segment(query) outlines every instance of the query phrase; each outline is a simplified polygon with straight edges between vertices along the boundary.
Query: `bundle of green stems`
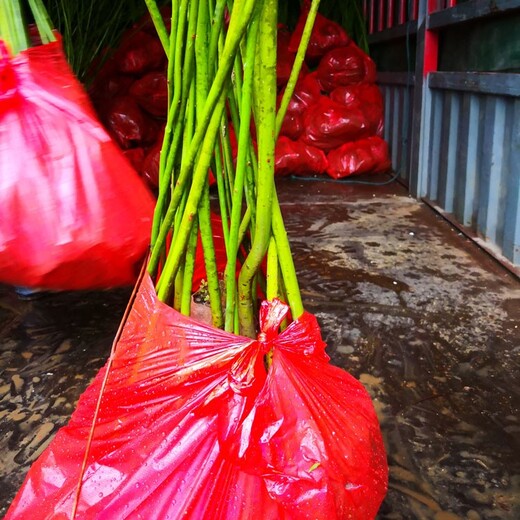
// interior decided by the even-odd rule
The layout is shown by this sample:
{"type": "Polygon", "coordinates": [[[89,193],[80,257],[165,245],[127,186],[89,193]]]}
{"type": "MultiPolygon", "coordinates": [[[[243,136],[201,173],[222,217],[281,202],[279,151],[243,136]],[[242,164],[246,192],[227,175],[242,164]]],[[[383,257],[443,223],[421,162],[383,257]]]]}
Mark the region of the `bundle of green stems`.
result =
{"type": "Polygon", "coordinates": [[[0,38],[8,44],[10,52],[15,55],[31,46],[31,40],[28,28],[28,21],[34,20],[39,36],[40,41],[44,44],[55,40],[52,25],[42,0],[28,0],[28,5],[30,13],[25,13],[24,4],[19,0],[2,0],[0,3],[0,38]]]}
{"type": "Polygon", "coordinates": [[[155,0],[145,0],[168,59],[168,113],[160,159],[159,190],[153,225],[148,271],[156,283],[158,297],[184,314],[190,314],[195,252],[199,234],[202,242],[213,326],[250,337],[256,337],[257,296],[260,287],[268,300],[277,297],[288,302],[293,320],[304,312],[291,252],[274,184],[274,156],[276,139],[302,64],[319,3],[313,0],[291,76],[277,111],[276,62],[278,0],[172,0],[171,26],[168,31],[155,0]],[[210,207],[209,170],[214,173],[227,262],[223,278],[217,271],[210,207]],[[234,162],[231,149],[229,120],[237,136],[238,153],[234,162]],[[256,148],[252,138],[252,126],[256,131],[256,148]]]}

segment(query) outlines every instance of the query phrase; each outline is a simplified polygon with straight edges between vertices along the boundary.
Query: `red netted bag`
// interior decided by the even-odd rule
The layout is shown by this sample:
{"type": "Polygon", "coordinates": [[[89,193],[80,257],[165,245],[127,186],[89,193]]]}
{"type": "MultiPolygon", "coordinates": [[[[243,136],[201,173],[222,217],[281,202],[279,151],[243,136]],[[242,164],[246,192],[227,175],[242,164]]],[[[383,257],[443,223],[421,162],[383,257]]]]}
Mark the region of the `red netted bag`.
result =
{"type": "MultiPolygon", "coordinates": [[[[331,49],[338,47],[347,45],[350,41],[348,34],[340,25],[318,13],[316,17],[311,36],[306,53],[306,59],[311,63],[315,63],[331,49]]],[[[302,10],[288,47],[290,51],[296,53],[301,40],[305,24],[308,14],[309,9],[306,5],[302,10]]]]}
{"type": "Polygon", "coordinates": [[[387,143],[381,138],[377,136],[373,136],[368,138],[348,143],[328,153],[328,162],[327,173],[332,177],[336,179],[356,174],[369,173],[382,173],[388,171],[391,167],[387,143]]]}
{"type": "Polygon", "coordinates": [[[348,46],[332,49],[321,59],[317,69],[317,76],[321,86],[326,92],[330,92],[335,88],[363,82],[366,83],[375,83],[376,79],[376,69],[375,64],[371,58],[352,42],[348,46]]]}
{"type": "Polygon", "coordinates": [[[278,328],[288,309],[281,301],[263,302],[260,313],[260,334],[258,340],[237,336],[185,317],[157,300],[150,278],[144,278],[110,362],[101,370],[82,397],[68,425],[59,430],[52,442],[32,466],[5,519],[71,519],[74,499],[81,480],[76,519],[113,520],[123,518],[210,520],[243,520],[247,518],[282,520],[309,518],[327,520],[350,518],[367,520],[374,519],[387,488],[387,463],[378,421],[370,398],[361,383],[344,371],[330,364],[315,316],[305,313],[278,336],[278,328]],[[96,405],[105,383],[84,470],[81,470],[96,405]],[[271,350],[273,354],[269,373],[264,369],[264,355],[271,350]]]}
{"type": "Polygon", "coordinates": [[[153,116],[162,117],[166,117],[167,112],[168,98],[167,78],[164,72],[151,72],[136,80],[129,89],[130,96],[134,97],[140,107],[153,116]]]}
{"type": "Polygon", "coordinates": [[[41,287],[51,289],[76,289],[110,287],[135,282],[134,266],[144,255],[148,245],[154,200],[130,165],[96,119],[88,98],[68,67],[59,41],[29,49],[12,58],[8,56],[5,45],[0,42],[0,281],[16,285],[41,287]]]}
{"type": "Polygon", "coordinates": [[[284,136],[280,136],[277,141],[275,152],[275,173],[278,175],[291,175],[289,174],[299,175],[320,174],[325,172],[328,163],[325,153],[321,150],[313,146],[308,145],[301,141],[296,141],[284,136]]]}
{"type": "Polygon", "coordinates": [[[376,84],[370,84],[362,83],[336,88],[330,94],[330,99],[346,106],[361,109],[365,116],[368,124],[370,134],[382,134],[383,126],[384,104],[383,97],[379,88],[376,84]]]}
{"type": "Polygon", "coordinates": [[[356,140],[365,137],[368,133],[368,124],[364,115],[360,108],[350,108],[336,102],[325,96],[321,96],[319,101],[306,110],[304,114],[304,131],[300,139],[306,143],[327,151],[337,147],[346,142],[356,140]]]}

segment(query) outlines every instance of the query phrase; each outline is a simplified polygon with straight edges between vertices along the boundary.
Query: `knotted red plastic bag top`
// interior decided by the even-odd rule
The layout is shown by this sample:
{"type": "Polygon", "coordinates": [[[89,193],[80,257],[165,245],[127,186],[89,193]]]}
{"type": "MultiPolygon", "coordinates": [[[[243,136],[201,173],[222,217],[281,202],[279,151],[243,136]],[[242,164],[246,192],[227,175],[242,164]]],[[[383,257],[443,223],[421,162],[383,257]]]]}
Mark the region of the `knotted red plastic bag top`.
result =
{"type": "Polygon", "coordinates": [[[329,51],[321,60],[316,71],[318,79],[322,87],[326,92],[330,92],[335,88],[360,83],[375,83],[376,79],[376,68],[373,60],[352,42],[346,46],[335,48],[329,51]]]}
{"type": "Polygon", "coordinates": [[[154,518],[227,519],[259,518],[269,520],[310,518],[327,520],[348,518],[373,519],[387,490],[387,463],[378,423],[370,398],[360,383],[341,369],[330,365],[315,317],[307,312],[280,334],[277,329],[288,308],[280,302],[263,302],[260,316],[261,332],[257,340],[230,334],[185,317],[158,301],[150,279],[145,277],[112,357],[84,473],[80,470],[95,409],[107,368],[102,369],[82,397],[68,425],[62,428],[31,469],[5,520],[33,518],[70,518],[79,479],[82,483],[76,519],[154,518]],[[263,362],[265,352],[273,350],[272,367],[267,374],[263,362]]]}
{"type": "Polygon", "coordinates": [[[135,265],[144,255],[148,246],[154,200],[130,165],[96,119],[86,93],[70,71],[58,41],[29,49],[12,58],[8,56],[3,45],[0,60],[0,218],[0,281],[17,285],[62,289],[102,288],[134,283],[135,279],[135,265]]]}
{"type": "MultiPolygon", "coordinates": [[[[330,50],[336,47],[345,46],[351,41],[345,30],[337,23],[329,19],[318,13],[316,17],[306,53],[306,58],[311,64],[315,63],[330,50]]],[[[309,10],[309,5],[306,5],[302,10],[288,47],[289,51],[296,53],[302,37],[309,10]]]]}

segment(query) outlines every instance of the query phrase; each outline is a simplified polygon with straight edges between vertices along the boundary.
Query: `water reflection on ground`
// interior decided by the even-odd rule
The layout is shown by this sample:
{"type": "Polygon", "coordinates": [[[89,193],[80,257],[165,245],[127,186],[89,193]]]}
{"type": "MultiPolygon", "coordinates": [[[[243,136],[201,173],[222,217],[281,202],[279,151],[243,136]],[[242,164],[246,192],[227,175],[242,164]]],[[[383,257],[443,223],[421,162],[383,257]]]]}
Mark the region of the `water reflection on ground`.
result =
{"type": "MultiPolygon", "coordinates": [[[[357,376],[372,395],[387,447],[390,469],[390,489],[380,512],[379,519],[495,520],[520,518],[520,425],[519,420],[520,284],[426,207],[407,197],[401,188],[394,186],[378,188],[283,182],[279,192],[307,309],[316,314],[333,362],[357,376]]],[[[58,428],[67,422],[78,398],[107,357],[130,291],[48,295],[32,301],[22,301],[6,286],[0,292],[0,516],[6,509],[31,463],[42,452],[58,428]]]]}

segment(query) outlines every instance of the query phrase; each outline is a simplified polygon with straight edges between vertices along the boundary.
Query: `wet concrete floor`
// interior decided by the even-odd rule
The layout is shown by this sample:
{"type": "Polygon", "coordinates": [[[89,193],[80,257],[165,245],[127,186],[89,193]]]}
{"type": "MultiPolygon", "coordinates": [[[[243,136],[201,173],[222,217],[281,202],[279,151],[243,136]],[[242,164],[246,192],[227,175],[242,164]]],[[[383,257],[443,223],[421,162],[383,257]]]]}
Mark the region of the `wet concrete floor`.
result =
{"type": "MultiPolygon", "coordinates": [[[[317,315],[333,363],[350,371],[361,380],[373,397],[387,447],[390,470],[389,490],[378,519],[488,520],[520,519],[520,375],[520,282],[426,206],[409,197],[401,185],[369,186],[287,180],[280,183],[279,192],[306,308],[317,315]]],[[[48,295],[31,301],[20,300],[10,287],[0,287],[0,516],[6,510],[31,463],[38,457],[59,427],[66,423],[80,394],[105,361],[131,289],[102,292],[48,295]]]]}

